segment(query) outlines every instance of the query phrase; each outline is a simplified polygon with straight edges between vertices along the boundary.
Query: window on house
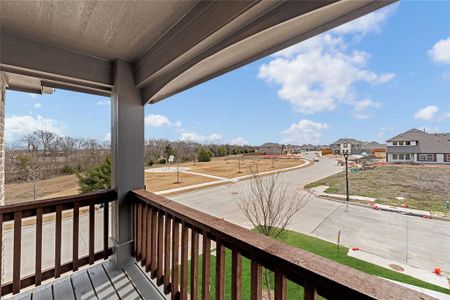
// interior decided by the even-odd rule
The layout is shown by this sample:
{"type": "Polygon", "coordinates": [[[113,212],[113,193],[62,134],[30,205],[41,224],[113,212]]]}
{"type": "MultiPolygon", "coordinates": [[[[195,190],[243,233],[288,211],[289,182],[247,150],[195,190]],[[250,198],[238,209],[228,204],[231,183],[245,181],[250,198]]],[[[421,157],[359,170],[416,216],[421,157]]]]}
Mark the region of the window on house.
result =
{"type": "Polygon", "coordinates": [[[404,144],[404,142],[402,141],[398,143],[400,144],[398,145],[403,146],[404,144]]]}
{"type": "Polygon", "coordinates": [[[410,141],[405,141],[405,145],[409,145],[407,146],[411,145],[411,142],[410,141]]]}
{"type": "Polygon", "coordinates": [[[448,154],[445,154],[445,160],[446,162],[450,162],[450,153],[446,153],[448,154]]]}
{"type": "Polygon", "coordinates": [[[404,155],[403,154],[399,154],[399,160],[404,160],[404,155]]]}
{"type": "Polygon", "coordinates": [[[348,143],[344,143],[344,146],[345,148],[348,147],[348,143]]]}
{"type": "Polygon", "coordinates": [[[393,159],[396,160],[398,159],[398,155],[397,154],[393,154],[393,159]]]}
{"type": "Polygon", "coordinates": [[[396,146],[398,145],[398,142],[393,142],[393,145],[396,146]]]}
{"type": "Polygon", "coordinates": [[[419,159],[417,160],[422,161],[435,161],[435,154],[419,154],[419,159]]]}
{"type": "Polygon", "coordinates": [[[405,160],[410,160],[411,157],[410,154],[405,154],[405,160]]]}

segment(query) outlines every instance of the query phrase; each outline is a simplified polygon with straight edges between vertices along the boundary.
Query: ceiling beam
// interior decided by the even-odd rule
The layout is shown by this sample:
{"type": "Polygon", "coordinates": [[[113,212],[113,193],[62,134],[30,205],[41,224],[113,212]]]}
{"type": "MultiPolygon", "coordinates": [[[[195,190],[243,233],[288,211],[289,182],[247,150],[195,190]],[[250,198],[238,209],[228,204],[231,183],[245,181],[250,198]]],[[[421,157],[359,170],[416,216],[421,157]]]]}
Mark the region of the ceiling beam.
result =
{"type": "Polygon", "coordinates": [[[62,48],[53,46],[34,40],[30,39],[5,31],[0,31],[0,70],[13,73],[30,76],[57,83],[73,85],[82,90],[84,88],[102,90],[108,92],[111,90],[113,84],[112,77],[112,63],[108,61],[62,48]]]}
{"type": "Polygon", "coordinates": [[[154,103],[189,88],[273,53],[364,15],[389,4],[397,0],[375,1],[370,0],[362,1],[340,0],[342,1],[290,1],[282,4],[269,11],[215,45],[207,49],[196,57],[168,73],[153,80],[143,88],[143,101],[154,103]],[[317,16],[308,16],[308,18],[316,18],[317,25],[313,28],[302,32],[304,21],[301,16],[316,11],[321,11],[317,16]],[[259,35],[268,37],[263,47],[255,45],[252,38],[259,35]],[[276,31],[286,34],[286,39],[274,42],[277,38],[271,34],[276,31]],[[238,57],[243,51],[250,54],[239,60],[233,61],[233,53],[238,57]],[[219,67],[213,67],[219,60],[224,60],[219,67]],[[229,55],[227,59],[222,53],[229,55]],[[341,8],[344,13],[340,12],[341,8]]]}
{"type": "Polygon", "coordinates": [[[196,5],[153,46],[148,50],[136,64],[135,73],[136,83],[139,88],[145,85],[149,82],[149,77],[175,59],[181,56],[193,47],[211,35],[247,10],[257,4],[261,0],[240,0],[238,1],[201,1],[196,5]]]}

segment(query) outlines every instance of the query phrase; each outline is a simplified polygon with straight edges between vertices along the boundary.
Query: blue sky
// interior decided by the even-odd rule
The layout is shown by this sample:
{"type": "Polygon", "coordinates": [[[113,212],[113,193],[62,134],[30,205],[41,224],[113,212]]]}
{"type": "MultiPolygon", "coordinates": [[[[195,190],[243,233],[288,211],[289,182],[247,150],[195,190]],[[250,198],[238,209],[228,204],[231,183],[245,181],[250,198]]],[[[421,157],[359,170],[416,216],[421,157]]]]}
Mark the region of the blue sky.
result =
{"type": "MultiPolygon", "coordinates": [[[[328,144],[341,137],[351,137],[364,140],[376,140],[382,142],[394,135],[411,128],[425,128],[429,131],[450,132],[450,17],[450,1],[403,1],[287,49],[176,95],[156,104],[146,106],[146,138],[159,138],[192,140],[206,143],[210,142],[258,145],[268,141],[299,144],[308,143],[328,144]]],[[[58,90],[52,95],[37,95],[8,91],[6,109],[6,137],[9,144],[19,141],[22,135],[37,129],[50,129],[62,135],[107,140],[110,127],[110,110],[109,98],[58,90]]]]}

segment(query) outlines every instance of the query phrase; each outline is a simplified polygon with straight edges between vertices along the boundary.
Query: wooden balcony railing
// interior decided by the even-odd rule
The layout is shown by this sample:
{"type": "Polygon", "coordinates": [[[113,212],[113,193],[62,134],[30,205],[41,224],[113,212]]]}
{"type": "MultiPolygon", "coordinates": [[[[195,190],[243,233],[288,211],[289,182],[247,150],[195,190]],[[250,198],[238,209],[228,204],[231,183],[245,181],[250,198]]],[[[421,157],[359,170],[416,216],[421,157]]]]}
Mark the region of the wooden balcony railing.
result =
{"type": "Polygon", "coordinates": [[[275,273],[274,298],[278,300],[287,299],[287,279],[304,287],[304,299],[316,299],[317,295],[330,299],[429,299],[429,297],[385,280],[348,267],[269,238],[228,222],[143,190],[135,190],[130,194],[134,201],[133,207],[134,219],[134,256],[156,280],[158,285],[163,286],[166,294],[171,293],[172,299],[190,299],[199,299],[210,299],[211,267],[211,241],[215,242],[215,277],[215,299],[224,299],[226,287],[225,282],[225,248],[231,249],[231,272],[231,299],[262,299],[262,266],[275,273]],[[249,283],[242,282],[242,256],[251,260],[251,279],[249,283]],[[199,243],[201,237],[202,243],[201,248],[202,270],[200,280],[198,277],[200,252],[199,243]],[[242,295],[243,284],[250,284],[250,295],[242,295]],[[201,282],[201,291],[198,289],[201,282]]]}
{"type": "MultiPolygon", "coordinates": [[[[16,294],[23,288],[33,285],[39,286],[42,281],[52,278],[58,278],[63,273],[70,271],[76,271],[79,267],[89,264],[93,264],[96,260],[109,258],[113,250],[108,246],[109,214],[109,202],[116,200],[116,193],[112,191],[70,196],[45,200],[33,201],[4,206],[0,207],[0,260],[4,254],[3,235],[8,229],[3,227],[11,225],[13,232],[12,281],[1,285],[1,296],[11,293],[16,294]],[[35,253],[35,273],[21,277],[22,242],[23,243],[22,231],[25,226],[35,226],[35,247],[27,250],[35,253]],[[42,251],[48,249],[48,245],[43,245],[43,224],[46,220],[54,225],[54,267],[42,271],[42,251]],[[72,219],[72,261],[63,263],[61,261],[62,239],[62,221],[63,217],[72,219]],[[97,204],[103,204],[103,249],[97,252],[94,251],[95,235],[95,212],[97,204]],[[80,214],[88,213],[88,256],[79,257],[80,214]]],[[[11,268],[0,263],[0,283],[1,281],[1,266],[11,268]]]]}

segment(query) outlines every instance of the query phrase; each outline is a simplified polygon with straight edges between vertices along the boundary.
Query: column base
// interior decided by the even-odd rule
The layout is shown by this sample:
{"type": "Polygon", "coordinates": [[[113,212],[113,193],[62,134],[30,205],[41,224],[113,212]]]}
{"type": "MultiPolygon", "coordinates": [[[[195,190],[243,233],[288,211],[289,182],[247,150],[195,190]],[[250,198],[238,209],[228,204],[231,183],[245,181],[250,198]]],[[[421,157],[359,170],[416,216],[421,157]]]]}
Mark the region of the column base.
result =
{"type": "Polygon", "coordinates": [[[131,240],[127,242],[119,244],[113,238],[113,253],[111,257],[111,260],[114,266],[118,269],[122,269],[128,266],[134,262],[134,256],[133,258],[131,254],[132,252],[133,241],[131,240]]]}

